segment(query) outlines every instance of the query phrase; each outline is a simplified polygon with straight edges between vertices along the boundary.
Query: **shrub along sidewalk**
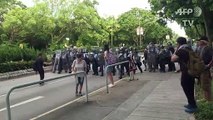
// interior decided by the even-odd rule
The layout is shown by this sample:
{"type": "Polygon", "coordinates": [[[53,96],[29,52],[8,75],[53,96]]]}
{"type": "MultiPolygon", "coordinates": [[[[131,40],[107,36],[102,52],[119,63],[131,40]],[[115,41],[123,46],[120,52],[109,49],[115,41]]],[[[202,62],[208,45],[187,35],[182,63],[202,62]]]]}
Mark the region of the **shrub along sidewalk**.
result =
{"type": "MultiPolygon", "coordinates": [[[[196,96],[198,108],[198,111],[194,114],[196,119],[197,120],[213,120],[213,102],[209,102],[204,99],[202,90],[200,86],[201,85],[196,85],[196,96]]],[[[213,79],[211,83],[212,85],[210,86],[213,86],[213,79]]]]}

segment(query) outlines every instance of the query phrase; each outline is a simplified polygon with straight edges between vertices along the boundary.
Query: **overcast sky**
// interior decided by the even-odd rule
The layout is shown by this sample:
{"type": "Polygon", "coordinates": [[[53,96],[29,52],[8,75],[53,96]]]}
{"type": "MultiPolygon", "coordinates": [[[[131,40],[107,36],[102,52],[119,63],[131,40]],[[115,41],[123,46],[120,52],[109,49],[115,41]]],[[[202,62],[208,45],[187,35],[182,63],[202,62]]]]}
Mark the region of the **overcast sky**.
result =
{"type": "MultiPolygon", "coordinates": [[[[112,16],[118,16],[123,13],[130,10],[135,7],[146,9],[150,9],[150,4],[149,6],[148,0],[96,0],[99,2],[99,6],[97,6],[98,13],[103,17],[112,16]]],[[[168,23],[168,26],[176,33],[181,36],[186,36],[184,30],[180,28],[180,26],[175,22],[173,23],[168,23]]],[[[32,0],[19,0],[21,1],[28,6],[33,6],[33,4],[32,0]]]]}

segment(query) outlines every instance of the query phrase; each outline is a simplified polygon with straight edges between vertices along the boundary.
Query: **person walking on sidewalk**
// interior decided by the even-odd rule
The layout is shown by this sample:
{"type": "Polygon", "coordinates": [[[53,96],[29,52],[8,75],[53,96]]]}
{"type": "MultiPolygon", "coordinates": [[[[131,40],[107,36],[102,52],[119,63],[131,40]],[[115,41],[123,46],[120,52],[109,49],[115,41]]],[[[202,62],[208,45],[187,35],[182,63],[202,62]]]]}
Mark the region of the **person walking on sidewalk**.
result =
{"type": "MultiPolygon", "coordinates": [[[[79,72],[84,72],[82,71],[86,72],[87,70],[87,65],[85,61],[84,59],[83,61],[83,55],[80,53],[78,53],[76,57],[77,57],[73,62],[72,66],[72,70],[74,73],[79,72]]],[[[76,77],[76,96],[82,96],[82,91],[84,80],[84,74],[77,74],[76,77]],[[79,88],[79,93],[78,91],[79,88]]]]}
{"type": "MultiPolygon", "coordinates": [[[[44,64],[44,60],[42,54],[43,53],[39,53],[37,59],[36,57],[35,63],[34,63],[36,68],[36,72],[38,72],[40,76],[40,80],[43,80],[44,78],[44,67],[43,69],[44,64]]],[[[41,82],[40,85],[44,85],[44,82],[41,82]]]]}
{"type": "Polygon", "coordinates": [[[187,67],[186,65],[189,60],[189,54],[187,50],[184,49],[190,49],[187,45],[187,43],[186,38],[182,37],[178,37],[180,38],[177,38],[177,48],[176,52],[172,55],[171,60],[173,62],[178,61],[180,65],[181,75],[181,85],[186,96],[188,101],[188,104],[183,106],[186,108],[185,111],[185,112],[190,113],[194,113],[197,109],[197,107],[194,95],[194,88],[195,78],[188,73],[187,71],[187,67]]]}

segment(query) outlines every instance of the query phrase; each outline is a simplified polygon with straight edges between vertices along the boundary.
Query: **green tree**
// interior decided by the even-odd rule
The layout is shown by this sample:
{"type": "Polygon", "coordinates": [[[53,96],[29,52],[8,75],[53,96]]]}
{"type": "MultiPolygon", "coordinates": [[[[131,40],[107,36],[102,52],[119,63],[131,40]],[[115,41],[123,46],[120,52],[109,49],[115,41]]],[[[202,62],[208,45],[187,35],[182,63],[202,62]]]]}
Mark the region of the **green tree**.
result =
{"type": "MultiPolygon", "coordinates": [[[[189,31],[196,32],[192,35],[196,36],[206,35],[211,39],[209,40],[213,40],[213,33],[212,35],[213,29],[213,23],[210,21],[213,21],[213,9],[212,11],[213,4],[212,0],[178,0],[180,1],[172,0],[149,0],[150,4],[151,2],[151,7],[154,12],[164,18],[174,20],[178,22],[179,24],[183,23],[180,21],[183,19],[182,17],[195,20],[193,27],[190,27],[184,26],[188,34],[188,35],[192,37],[189,31]],[[184,16],[177,16],[180,15],[175,13],[181,8],[193,8],[197,6],[200,7],[202,10],[202,14],[200,17],[191,15],[191,16],[186,15],[184,16]],[[198,34],[199,35],[194,35],[194,34],[198,34]]],[[[183,10],[178,12],[182,12],[183,14],[183,10]]]]}
{"type": "Polygon", "coordinates": [[[115,20],[115,18],[111,16],[105,19],[105,28],[104,28],[108,34],[108,42],[107,40],[108,44],[111,44],[109,45],[113,46],[116,44],[117,46],[119,41],[117,41],[118,39],[118,33],[119,35],[118,31],[120,30],[120,25],[117,20],[116,18],[115,20]]]}
{"type": "Polygon", "coordinates": [[[88,45],[86,44],[95,45],[99,45],[103,43],[103,41],[106,37],[106,32],[102,29],[103,27],[102,25],[103,21],[98,14],[97,10],[95,8],[95,4],[96,6],[97,2],[88,0],[83,0],[83,1],[76,5],[73,12],[73,29],[72,33],[73,33],[72,39],[76,42],[77,41],[81,43],[81,45],[88,45]]]}
{"type": "Polygon", "coordinates": [[[136,28],[140,25],[144,30],[143,39],[143,43],[147,43],[146,44],[151,41],[155,42],[159,42],[162,43],[164,39],[165,41],[165,36],[169,34],[170,36],[172,35],[172,31],[166,26],[158,21],[158,17],[152,14],[150,11],[144,10],[137,8],[133,8],[133,9],[127,12],[122,14],[118,19],[118,23],[120,24],[119,39],[128,43],[130,43],[134,42],[135,45],[138,45],[139,41],[139,36],[137,36],[136,32],[136,28]]]}
{"type": "Polygon", "coordinates": [[[14,41],[19,42],[24,42],[29,43],[29,45],[34,47],[40,49],[46,48],[50,42],[50,36],[53,30],[54,26],[55,25],[52,16],[51,18],[51,13],[46,5],[47,4],[42,3],[41,4],[37,4],[37,5],[31,8],[24,9],[20,8],[16,8],[5,14],[4,19],[5,19],[3,23],[2,24],[3,26],[3,30],[7,33],[9,40],[9,41],[14,42],[14,41]]]}

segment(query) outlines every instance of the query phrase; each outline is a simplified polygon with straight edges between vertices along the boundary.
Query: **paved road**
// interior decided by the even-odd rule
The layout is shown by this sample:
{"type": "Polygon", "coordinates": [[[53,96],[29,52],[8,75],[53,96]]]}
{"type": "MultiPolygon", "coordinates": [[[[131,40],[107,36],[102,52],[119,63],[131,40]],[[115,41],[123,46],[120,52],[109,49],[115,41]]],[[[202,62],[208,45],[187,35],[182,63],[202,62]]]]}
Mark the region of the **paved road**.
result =
{"type": "MultiPolygon", "coordinates": [[[[76,99],[75,92],[75,80],[73,76],[61,79],[57,81],[50,82],[41,87],[42,86],[36,85],[35,85],[31,87],[25,88],[15,91],[11,94],[12,118],[16,120],[27,120],[45,112],[55,108],[63,104],[73,100],[76,99]]],[[[5,100],[6,94],[9,90],[11,87],[25,83],[34,82],[32,81],[37,81],[39,76],[37,75],[34,75],[26,77],[6,81],[2,81],[0,84],[0,116],[3,116],[3,120],[6,120],[6,111],[5,106],[6,108],[5,100]]],[[[105,77],[88,75],[88,80],[89,92],[91,92],[105,86],[105,77]]],[[[62,76],[67,74],[63,73],[65,74],[59,74],[47,73],[45,78],[53,78],[57,76],[62,76]]],[[[85,94],[85,89],[84,92],[85,94]]]]}
{"type": "MultiPolygon", "coordinates": [[[[168,120],[175,119],[173,120],[187,119],[191,116],[183,112],[184,108],[183,105],[187,102],[179,83],[179,74],[171,73],[153,73],[146,72],[142,73],[137,73],[135,77],[140,80],[130,81],[126,78],[122,80],[116,80],[116,86],[110,89],[110,93],[106,94],[105,83],[105,77],[88,75],[88,83],[90,94],[88,103],[85,102],[85,97],[75,98],[75,82],[74,77],[64,78],[54,82],[50,82],[41,87],[38,85],[16,91],[11,95],[12,111],[12,116],[13,120],[168,120]]],[[[2,120],[6,120],[5,99],[5,93],[13,86],[37,80],[39,76],[34,75],[7,81],[0,82],[0,119],[2,120]]],[[[47,73],[45,78],[50,78],[66,74],[59,74],[47,73]]]]}

